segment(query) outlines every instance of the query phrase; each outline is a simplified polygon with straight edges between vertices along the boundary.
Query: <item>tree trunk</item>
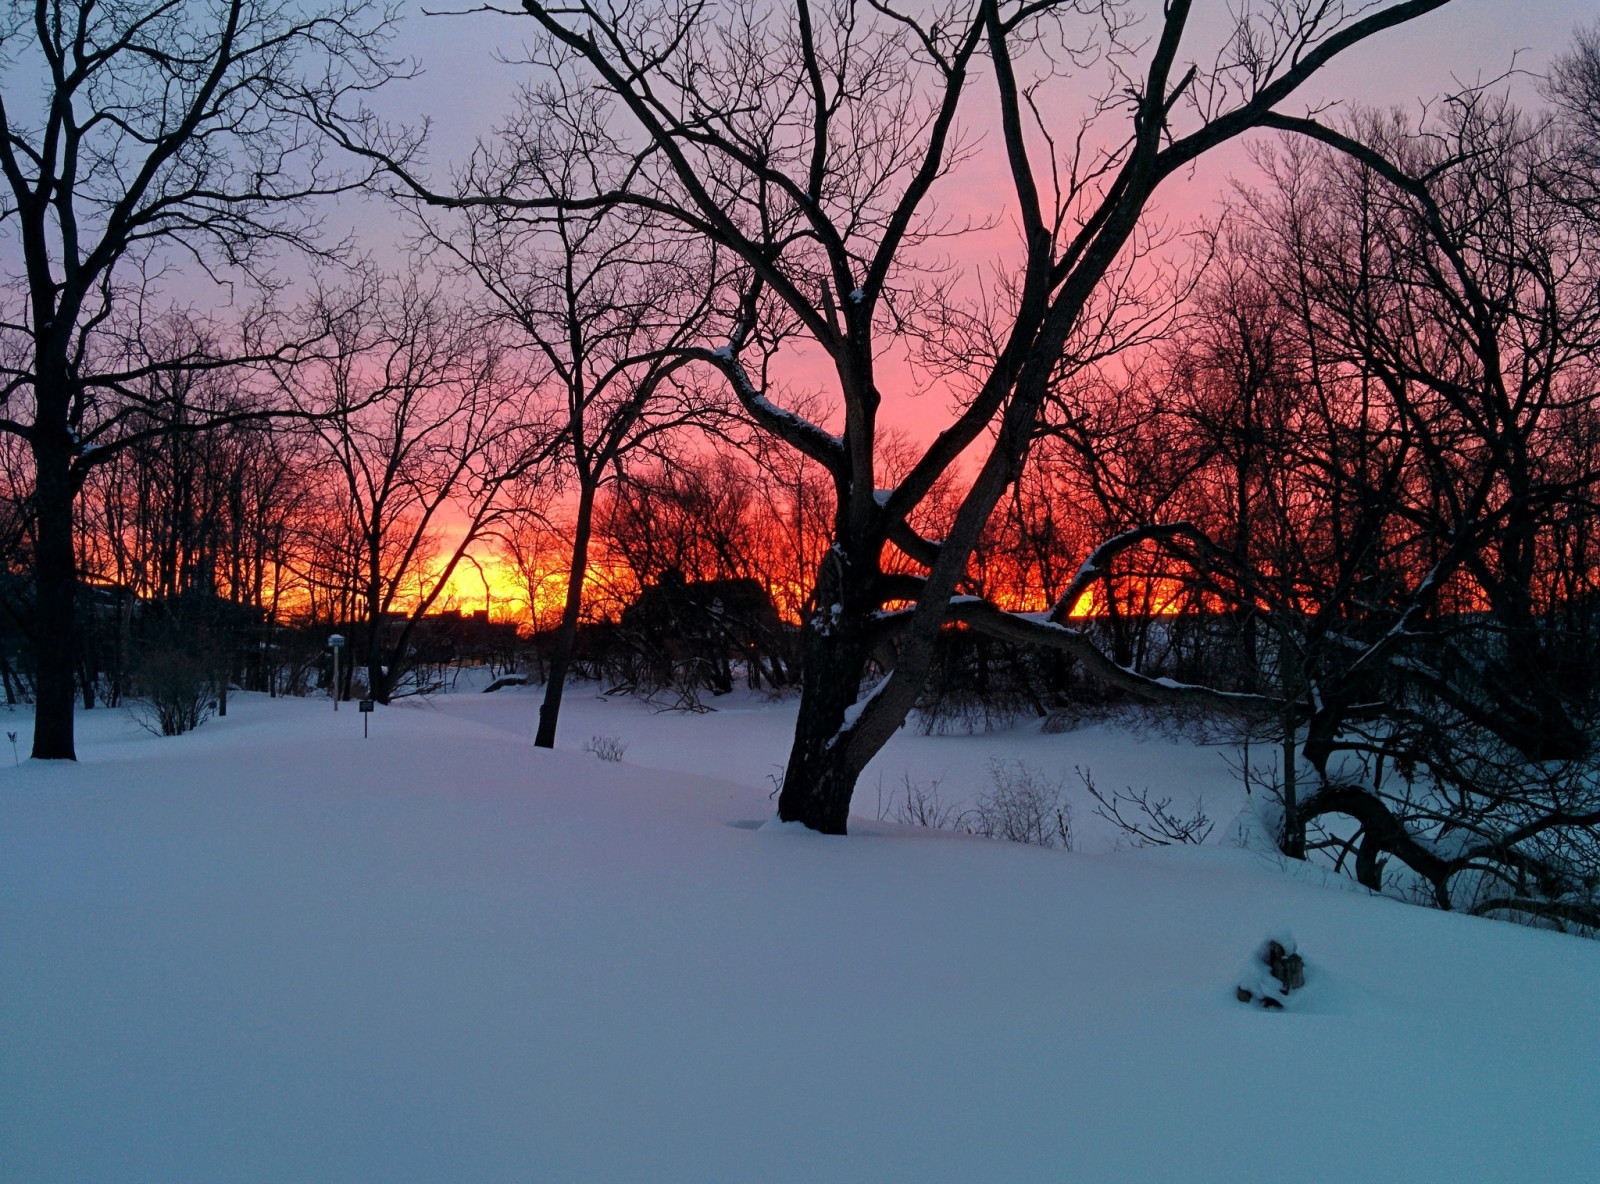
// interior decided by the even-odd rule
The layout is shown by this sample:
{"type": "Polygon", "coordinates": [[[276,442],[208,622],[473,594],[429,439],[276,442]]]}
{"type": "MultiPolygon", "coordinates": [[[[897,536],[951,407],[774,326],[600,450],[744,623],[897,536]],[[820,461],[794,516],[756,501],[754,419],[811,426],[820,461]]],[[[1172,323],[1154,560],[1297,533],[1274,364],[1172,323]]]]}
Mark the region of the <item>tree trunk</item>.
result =
{"type": "MultiPolygon", "coordinates": [[[[365,541],[366,553],[365,587],[368,696],[380,704],[389,705],[393,685],[391,677],[399,674],[397,656],[386,655],[383,641],[384,611],[380,541],[377,531],[378,514],[374,511],[373,532],[365,541]]],[[[355,661],[352,644],[350,666],[353,672],[355,661]]]]}
{"type": "Polygon", "coordinates": [[[1306,682],[1299,660],[1287,638],[1280,640],[1280,681],[1282,697],[1286,705],[1280,718],[1281,742],[1283,812],[1283,853],[1292,858],[1304,860],[1306,851],[1306,825],[1301,813],[1297,790],[1298,718],[1293,704],[1299,695],[1303,694],[1306,682]]]}
{"type": "Polygon", "coordinates": [[[1297,789],[1297,721],[1293,710],[1286,710],[1281,718],[1283,775],[1282,782],[1283,806],[1283,853],[1291,858],[1304,860],[1306,848],[1306,825],[1300,813],[1297,789]]]}
{"type": "Polygon", "coordinates": [[[74,725],[74,652],[76,637],[75,611],[77,586],[73,523],[72,438],[66,423],[64,398],[56,415],[47,413],[58,400],[39,390],[39,414],[31,441],[36,472],[35,637],[37,671],[35,721],[32,755],[35,759],[75,760],[74,725]]]}
{"type": "Polygon", "coordinates": [[[795,735],[778,802],[780,820],[796,821],[825,834],[845,834],[851,799],[860,770],[853,758],[851,745],[841,742],[848,712],[857,699],[872,648],[857,638],[808,623],[803,643],[802,688],[795,735]]]}
{"type": "Polygon", "coordinates": [[[95,664],[86,653],[85,639],[80,637],[79,644],[76,648],[77,658],[77,673],[84,709],[92,710],[95,704],[97,677],[95,670],[95,664]]]}
{"type": "MultiPolygon", "coordinates": [[[[368,697],[381,704],[388,705],[393,691],[389,676],[385,669],[385,654],[382,642],[382,613],[374,608],[369,616],[367,654],[368,697]]],[[[394,670],[396,662],[392,659],[388,664],[389,672],[394,670]]]]}
{"type": "Polygon", "coordinates": [[[592,524],[593,505],[596,491],[593,485],[584,483],[581,487],[574,531],[573,549],[563,613],[551,655],[544,700],[541,706],[535,746],[553,749],[565,679],[575,647],[592,524]]]}
{"type": "Polygon", "coordinates": [[[3,684],[7,706],[12,707],[17,703],[20,696],[14,686],[12,670],[2,648],[0,650],[0,684],[3,684]]]}
{"type": "Polygon", "coordinates": [[[850,803],[859,773],[875,752],[849,742],[847,716],[855,703],[877,638],[866,629],[874,621],[876,566],[857,572],[837,543],[824,557],[816,579],[816,608],[804,627],[802,639],[801,694],[794,740],[779,797],[778,812],[781,821],[797,821],[824,834],[846,834],[850,803]]]}

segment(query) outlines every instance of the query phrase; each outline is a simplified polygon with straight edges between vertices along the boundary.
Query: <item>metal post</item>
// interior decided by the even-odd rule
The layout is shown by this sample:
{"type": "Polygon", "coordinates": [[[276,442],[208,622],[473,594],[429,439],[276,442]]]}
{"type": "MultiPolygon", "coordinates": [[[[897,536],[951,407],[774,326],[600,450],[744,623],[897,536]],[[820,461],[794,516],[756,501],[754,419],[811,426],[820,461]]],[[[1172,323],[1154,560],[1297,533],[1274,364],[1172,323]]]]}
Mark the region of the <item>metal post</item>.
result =
{"type": "Polygon", "coordinates": [[[337,713],[341,690],[340,683],[340,652],[345,643],[344,637],[338,633],[330,636],[328,643],[333,652],[333,673],[332,692],[334,709],[337,713]]]}

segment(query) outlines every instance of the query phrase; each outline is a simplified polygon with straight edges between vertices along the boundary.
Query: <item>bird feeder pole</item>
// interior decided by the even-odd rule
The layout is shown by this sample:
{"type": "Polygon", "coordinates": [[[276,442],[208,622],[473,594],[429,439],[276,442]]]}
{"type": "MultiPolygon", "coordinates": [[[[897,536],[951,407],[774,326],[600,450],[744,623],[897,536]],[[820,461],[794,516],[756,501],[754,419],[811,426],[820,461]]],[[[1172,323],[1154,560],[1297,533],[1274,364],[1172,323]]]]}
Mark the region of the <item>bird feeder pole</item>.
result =
{"type": "Polygon", "coordinates": [[[328,643],[333,652],[332,679],[332,693],[334,709],[337,713],[340,695],[340,652],[346,641],[342,634],[332,634],[328,643]]]}

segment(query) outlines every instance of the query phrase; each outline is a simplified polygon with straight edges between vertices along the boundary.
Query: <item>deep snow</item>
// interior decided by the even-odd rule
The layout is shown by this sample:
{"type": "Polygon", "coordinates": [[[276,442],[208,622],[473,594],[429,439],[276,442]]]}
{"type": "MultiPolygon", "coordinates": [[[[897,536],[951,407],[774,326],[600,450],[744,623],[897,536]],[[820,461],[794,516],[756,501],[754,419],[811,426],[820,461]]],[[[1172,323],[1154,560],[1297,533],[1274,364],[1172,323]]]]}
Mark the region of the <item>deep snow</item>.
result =
{"type": "MultiPolygon", "coordinates": [[[[1594,1180],[1600,1152],[1600,944],[1427,910],[1307,882],[1237,848],[1073,854],[898,827],[864,818],[845,839],[771,827],[766,773],[781,759],[793,707],[743,699],[730,710],[690,718],[574,695],[563,715],[562,750],[530,748],[538,692],[500,692],[380,709],[364,743],[358,714],[318,702],[236,697],[229,717],[173,741],[143,735],[118,712],[86,714],[80,765],[13,768],[0,748],[0,1177],[7,1181],[967,1181],[1594,1180]],[[1308,987],[1282,1015],[1233,1001],[1237,969],[1268,933],[1291,928],[1307,961],[1308,987]],[[578,748],[594,732],[629,743],[623,764],[602,763],[578,748]]],[[[1217,751],[1097,728],[1060,736],[900,737],[882,759],[887,789],[904,770],[970,785],[992,755],[1023,758],[1054,773],[1088,762],[1100,783],[1225,795],[1231,783],[1217,751]]]]}

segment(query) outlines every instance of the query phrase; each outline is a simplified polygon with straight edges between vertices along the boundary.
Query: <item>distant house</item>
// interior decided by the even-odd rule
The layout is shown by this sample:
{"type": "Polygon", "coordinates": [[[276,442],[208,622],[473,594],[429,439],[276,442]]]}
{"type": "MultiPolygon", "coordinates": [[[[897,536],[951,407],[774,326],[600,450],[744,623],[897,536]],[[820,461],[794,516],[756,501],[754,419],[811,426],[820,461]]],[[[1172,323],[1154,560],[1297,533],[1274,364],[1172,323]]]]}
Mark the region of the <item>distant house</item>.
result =
{"type": "Polygon", "coordinates": [[[687,582],[680,571],[670,568],[658,583],[647,586],[621,616],[622,626],[636,631],[683,639],[720,637],[733,627],[776,629],[781,622],[769,594],[757,579],[747,578],[687,582]]]}
{"type": "Polygon", "coordinates": [[[619,630],[641,648],[654,668],[655,679],[661,685],[686,676],[720,695],[732,689],[735,663],[744,664],[751,686],[759,686],[763,679],[778,686],[790,680],[781,652],[792,629],[784,624],[764,586],[757,579],[745,578],[686,582],[681,572],[670,568],[656,584],[646,586],[620,617],[619,630]]]}
{"type": "MultiPolygon", "coordinates": [[[[416,624],[410,641],[413,647],[425,661],[444,662],[483,662],[499,658],[517,646],[519,626],[516,621],[492,621],[487,610],[463,612],[458,609],[446,609],[424,615],[416,624]]],[[[392,614],[385,626],[393,639],[403,629],[407,618],[402,614],[392,614]]]]}

